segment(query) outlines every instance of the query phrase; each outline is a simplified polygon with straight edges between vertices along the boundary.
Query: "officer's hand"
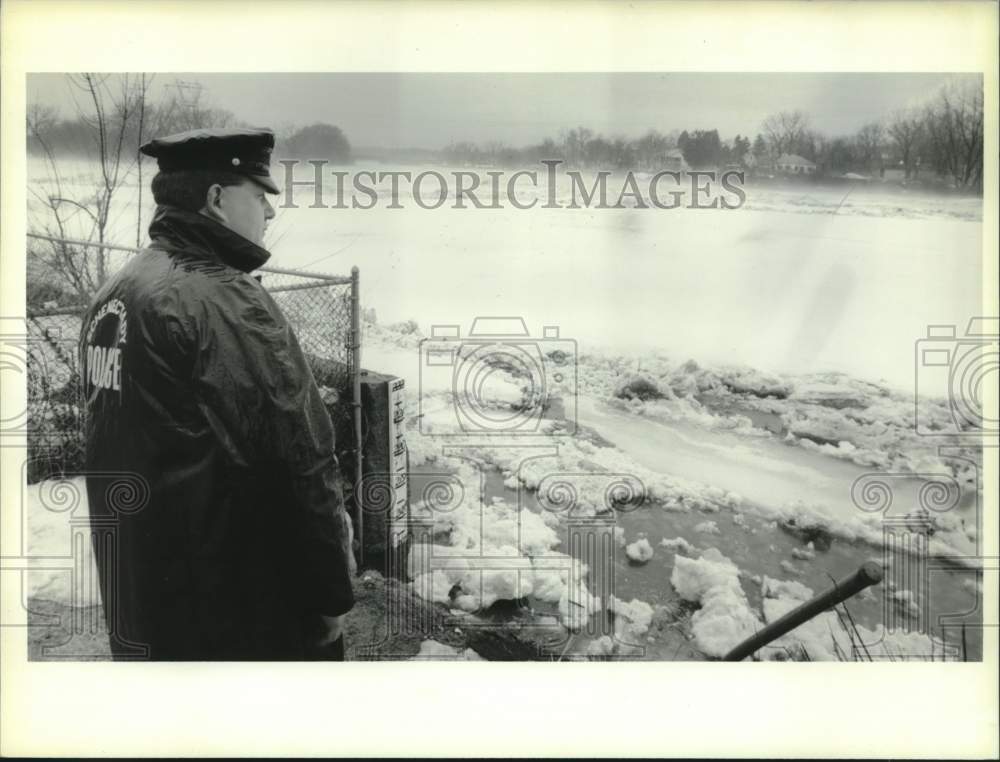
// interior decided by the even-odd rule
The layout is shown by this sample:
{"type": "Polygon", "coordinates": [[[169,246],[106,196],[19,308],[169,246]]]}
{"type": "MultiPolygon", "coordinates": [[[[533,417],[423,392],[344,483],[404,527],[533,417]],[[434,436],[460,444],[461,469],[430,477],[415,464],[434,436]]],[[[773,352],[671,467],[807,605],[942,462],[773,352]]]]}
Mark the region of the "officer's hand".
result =
{"type": "Polygon", "coordinates": [[[343,615],[339,616],[320,616],[321,624],[316,645],[322,647],[334,643],[343,633],[343,615]]]}

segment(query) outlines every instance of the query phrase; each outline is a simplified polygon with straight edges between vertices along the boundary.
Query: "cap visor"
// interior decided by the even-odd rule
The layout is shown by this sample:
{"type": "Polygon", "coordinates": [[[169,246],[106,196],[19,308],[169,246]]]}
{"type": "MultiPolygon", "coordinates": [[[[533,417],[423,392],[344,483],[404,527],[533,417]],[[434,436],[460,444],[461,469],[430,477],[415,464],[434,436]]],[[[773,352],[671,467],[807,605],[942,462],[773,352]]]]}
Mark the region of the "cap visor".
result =
{"type": "Polygon", "coordinates": [[[270,175],[248,175],[249,178],[265,188],[269,192],[273,194],[280,194],[280,190],[270,175]]]}

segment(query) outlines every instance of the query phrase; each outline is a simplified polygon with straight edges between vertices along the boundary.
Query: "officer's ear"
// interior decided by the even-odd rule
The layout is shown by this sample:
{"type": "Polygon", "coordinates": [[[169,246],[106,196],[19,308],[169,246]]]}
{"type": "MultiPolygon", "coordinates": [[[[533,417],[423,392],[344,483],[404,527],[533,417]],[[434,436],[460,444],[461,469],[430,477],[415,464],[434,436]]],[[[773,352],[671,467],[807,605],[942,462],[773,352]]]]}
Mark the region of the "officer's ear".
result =
{"type": "Polygon", "coordinates": [[[206,215],[220,222],[225,222],[227,218],[222,204],[223,186],[217,183],[209,186],[206,192],[205,204],[203,210],[206,215]]]}

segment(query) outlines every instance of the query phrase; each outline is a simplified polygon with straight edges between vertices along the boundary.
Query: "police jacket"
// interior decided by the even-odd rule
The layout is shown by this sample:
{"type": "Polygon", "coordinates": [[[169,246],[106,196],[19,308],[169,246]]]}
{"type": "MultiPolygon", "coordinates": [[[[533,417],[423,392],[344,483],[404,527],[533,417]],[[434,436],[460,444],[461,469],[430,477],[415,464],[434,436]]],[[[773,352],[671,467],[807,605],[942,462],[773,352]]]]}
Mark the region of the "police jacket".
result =
{"type": "Polygon", "coordinates": [[[352,608],[349,523],[343,504],[331,422],[296,338],[277,305],[251,273],[268,259],[268,252],[206,216],[160,206],[149,229],[152,243],[103,285],[83,321],[80,349],[86,404],[86,464],[91,523],[106,528],[94,544],[107,620],[116,657],[167,659],[322,659],[309,649],[320,615],[336,616],[352,608]],[[124,503],[109,486],[116,474],[130,474],[144,495],[124,503]]]}

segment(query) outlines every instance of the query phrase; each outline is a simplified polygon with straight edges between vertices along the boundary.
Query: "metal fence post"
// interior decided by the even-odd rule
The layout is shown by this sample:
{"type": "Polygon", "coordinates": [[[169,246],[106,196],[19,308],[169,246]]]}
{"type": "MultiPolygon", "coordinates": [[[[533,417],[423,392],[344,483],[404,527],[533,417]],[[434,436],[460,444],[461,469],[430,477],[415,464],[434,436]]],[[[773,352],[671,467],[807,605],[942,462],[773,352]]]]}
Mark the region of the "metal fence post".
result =
{"type": "Polygon", "coordinates": [[[360,488],[363,477],[363,452],[361,382],[361,336],[359,274],[358,266],[353,266],[351,272],[351,316],[352,386],[355,444],[355,488],[354,493],[356,517],[356,539],[363,545],[364,529],[364,510],[361,503],[360,488]]]}

